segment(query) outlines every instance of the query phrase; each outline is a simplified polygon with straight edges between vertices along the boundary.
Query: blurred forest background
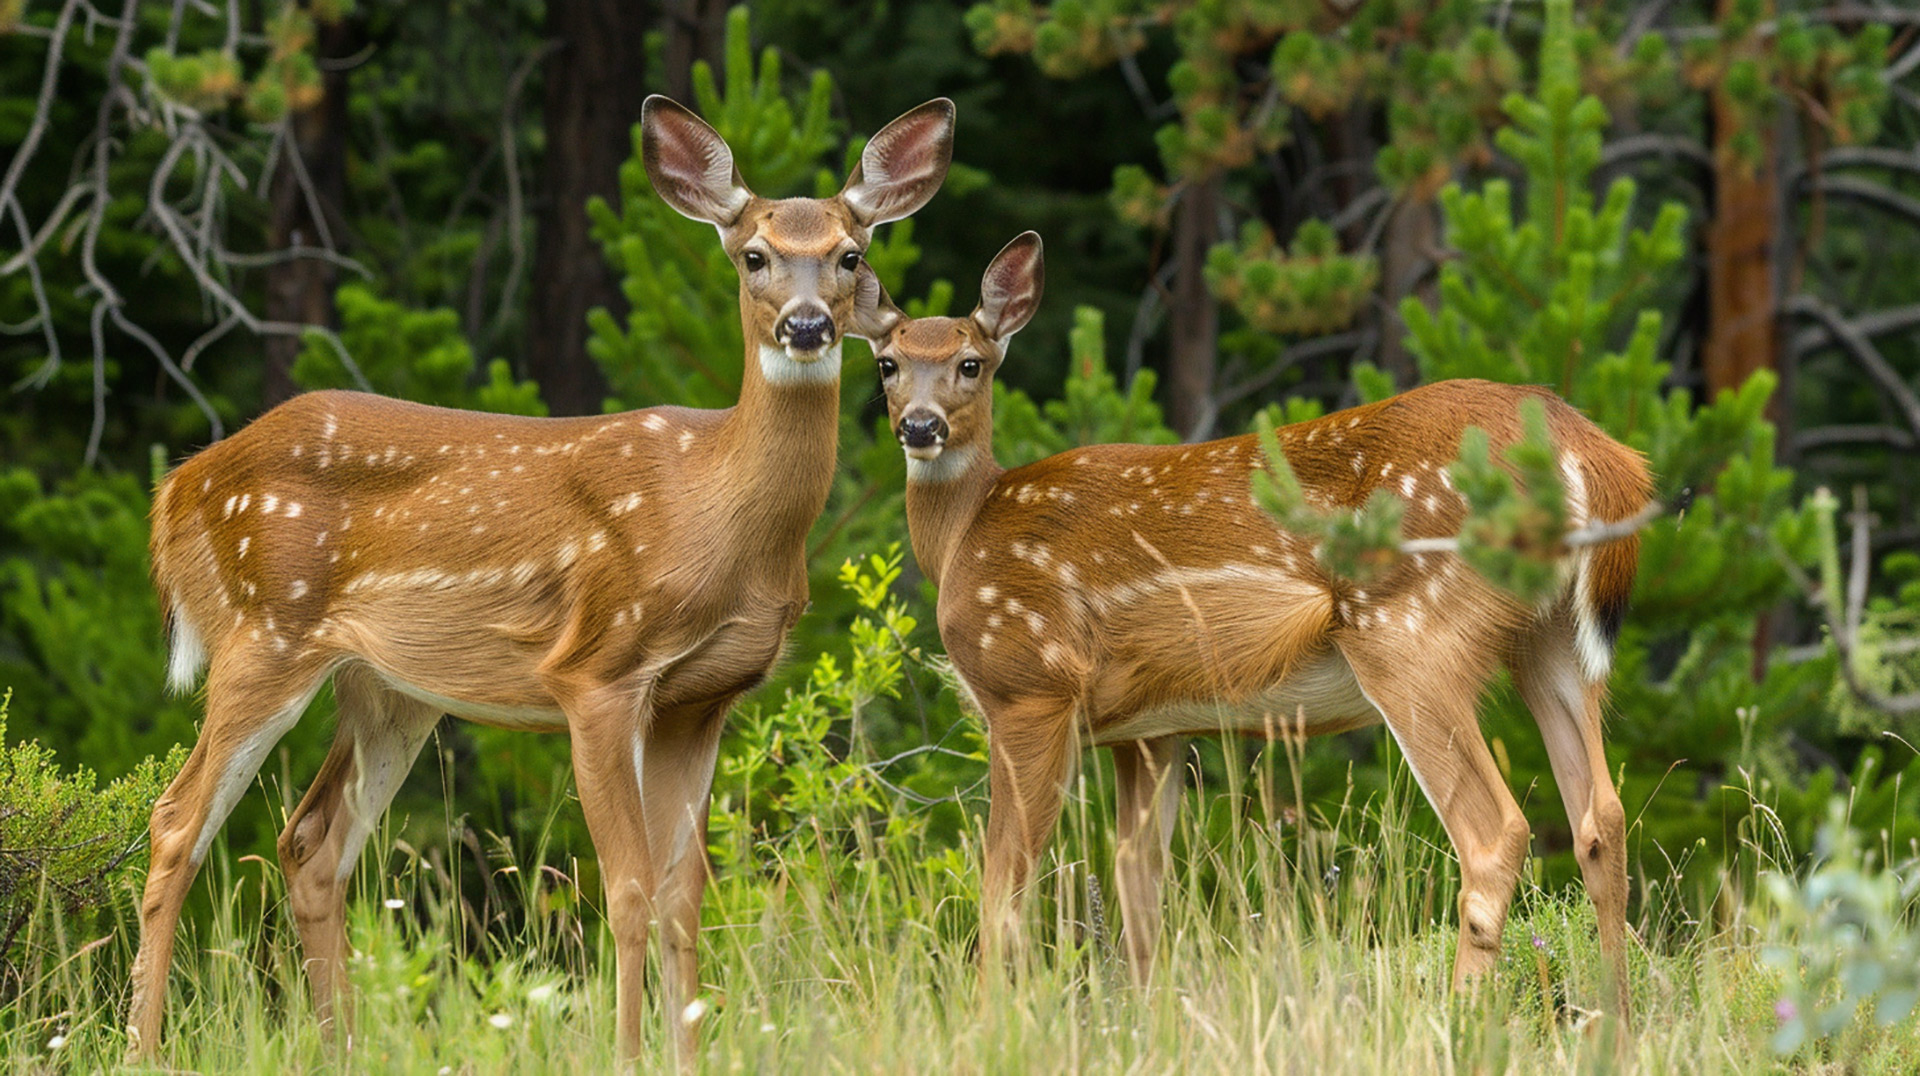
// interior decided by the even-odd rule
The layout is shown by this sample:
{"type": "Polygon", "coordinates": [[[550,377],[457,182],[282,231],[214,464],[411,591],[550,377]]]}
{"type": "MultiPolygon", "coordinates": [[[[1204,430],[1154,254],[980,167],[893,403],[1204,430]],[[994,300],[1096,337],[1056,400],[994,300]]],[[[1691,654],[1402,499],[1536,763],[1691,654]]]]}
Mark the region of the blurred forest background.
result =
{"type": "MultiPolygon", "coordinates": [[[[734,275],[708,228],[677,217],[647,189],[633,128],[648,92],[692,104],[729,139],[749,185],[767,197],[836,189],[864,134],[936,94],[958,103],[955,167],[941,196],[876,240],[869,261],[915,313],[967,310],[991,254],[1028,227],[1047,240],[1048,296],[1001,374],[1000,458],[1008,466],[1083,442],[1202,439],[1321,413],[1437,377],[1478,376],[1551,385],[1651,460],[1667,510],[1646,529],[1639,580],[1614,673],[1609,753],[1631,819],[1636,898],[1704,916],[1742,896],[1741,835],[1765,826],[1807,849],[1834,793],[1883,863],[1915,855],[1920,686],[1920,10],[1885,0],[1603,0],[1543,50],[1540,4],[1470,0],[996,0],[992,3],[640,0],[309,0],[0,0],[0,629],[0,686],[13,690],[7,734],[133,791],[90,814],[25,781],[42,759],[13,754],[0,813],[0,951],[42,864],[26,822],[123,835],[65,852],[77,880],[136,853],[143,805],[198,719],[198,700],[164,695],[164,646],[146,564],[148,492],[165,468],[303,389],[351,386],[438,404],[540,415],[733,401],[741,367],[734,275]]],[[[903,470],[864,350],[849,346],[839,484],[813,538],[814,606],[795,631],[785,670],[734,717],[715,790],[716,871],[749,876],[822,846],[909,834],[950,850],[984,805],[982,736],[943,680],[930,591],[901,557],[903,470]]],[[[394,835],[494,897],[490,861],[590,854],[568,787],[565,741],[446,723],[395,804],[394,835]]],[[[1571,880],[1570,837],[1534,725],[1505,687],[1487,705],[1489,737],[1533,820],[1543,876],[1571,880]]],[[[264,854],[330,740],[325,696],[282,746],[226,832],[228,850],[264,854]]],[[[1384,787],[1398,762],[1377,729],[1310,744],[1297,764],[1310,805],[1384,787]]],[[[1199,745],[1192,758],[1202,778],[1289,763],[1257,744],[1199,745]]]]}

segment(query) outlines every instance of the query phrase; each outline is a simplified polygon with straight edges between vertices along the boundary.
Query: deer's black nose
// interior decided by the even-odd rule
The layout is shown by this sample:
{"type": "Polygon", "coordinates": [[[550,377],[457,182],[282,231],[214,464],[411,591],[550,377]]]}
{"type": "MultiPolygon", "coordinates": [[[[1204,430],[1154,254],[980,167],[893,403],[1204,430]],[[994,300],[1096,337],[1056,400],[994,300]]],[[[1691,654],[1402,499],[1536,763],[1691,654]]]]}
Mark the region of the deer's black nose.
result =
{"type": "Polygon", "coordinates": [[[813,351],[831,343],[834,338],[834,326],[831,318],[823,314],[809,313],[798,313],[787,318],[782,322],[776,335],[784,337],[788,347],[798,351],[813,351]]]}
{"type": "Polygon", "coordinates": [[[903,444],[910,448],[927,448],[943,442],[949,434],[948,425],[943,419],[933,413],[921,413],[908,416],[902,419],[899,435],[903,444]]]}

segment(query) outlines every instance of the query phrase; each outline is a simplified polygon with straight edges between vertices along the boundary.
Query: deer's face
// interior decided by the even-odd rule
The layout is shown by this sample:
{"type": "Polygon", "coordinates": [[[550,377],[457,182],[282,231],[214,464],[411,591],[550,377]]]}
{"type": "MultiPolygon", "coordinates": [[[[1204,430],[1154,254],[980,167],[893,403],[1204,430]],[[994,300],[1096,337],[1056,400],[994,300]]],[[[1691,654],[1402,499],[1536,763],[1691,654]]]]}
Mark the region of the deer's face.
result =
{"type": "Polygon", "coordinates": [[[840,343],[853,315],[861,258],[877,225],[911,215],[938,191],[950,161],[953,107],[945,98],[929,102],[896,119],[871,139],[842,191],[832,198],[768,200],[757,197],[744,185],[723,137],[687,110],[662,96],[648,98],[642,116],[643,158],[655,191],[680,213],[715,225],[740,277],[743,321],[750,351],[758,351],[760,372],[771,383],[836,381],[840,343]]]}
{"type": "MultiPolygon", "coordinates": [[[[991,438],[992,380],[1005,355],[1008,341],[1032,318],[1043,289],[1042,245],[1037,233],[1027,232],[1013,240],[996,256],[983,277],[980,305],[967,317],[906,318],[889,300],[870,268],[861,270],[853,312],[853,333],[872,342],[891,425],[909,460],[927,464],[958,454],[991,438]]],[[[909,466],[909,476],[933,477],[952,469],[909,466]]]]}
{"type": "Polygon", "coordinates": [[[722,236],[739,275],[745,322],[759,337],[748,341],[749,346],[780,349],[793,362],[815,361],[824,350],[838,343],[852,313],[858,269],[872,233],[855,219],[849,207],[838,199],[753,200],[722,236]]]}
{"type": "Polygon", "coordinates": [[[991,429],[992,381],[1004,354],[999,342],[988,337],[971,318],[931,317],[904,321],[876,347],[876,361],[887,404],[891,429],[910,460],[933,461],[950,447],[957,450],[973,445],[982,430],[991,429]]]}

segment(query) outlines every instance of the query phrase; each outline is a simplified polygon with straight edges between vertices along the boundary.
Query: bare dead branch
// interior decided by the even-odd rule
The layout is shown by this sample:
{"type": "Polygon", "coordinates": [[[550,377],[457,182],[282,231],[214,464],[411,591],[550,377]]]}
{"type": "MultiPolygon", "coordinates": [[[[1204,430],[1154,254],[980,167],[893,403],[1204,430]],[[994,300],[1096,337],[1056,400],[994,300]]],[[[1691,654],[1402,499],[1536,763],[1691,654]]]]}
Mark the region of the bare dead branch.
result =
{"type": "Polygon", "coordinates": [[[1920,399],[1900,374],[1880,353],[1870,340],[1831,307],[1815,296],[1802,294],[1790,298],[1782,307],[1788,314],[1812,319],[1822,324],[1831,336],[1880,389],[1916,438],[1920,438],[1920,399]]]}
{"type": "Polygon", "coordinates": [[[166,351],[152,335],[126,318],[119,306],[109,308],[109,315],[120,330],[145,346],[160,364],[169,377],[183,389],[209,422],[213,440],[220,440],[224,435],[223,423],[215,409],[180,367],[176,365],[166,351]]]}
{"type": "Polygon", "coordinates": [[[1225,408],[1268,387],[1284,373],[1302,363],[1316,358],[1356,351],[1366,346],[1374,330],[1362,329],[1320,337],[1300,342],[1287,347],[1268,367],[1244,381],[1216,393],[1218,407],[1225,408]]]}
{"type": "Polygon", "coordinates": [[[1645,158],[1662,158],[1668,161],[1681,161],[1703,171],[1711,170],[1713,163],[1711,152],[1695,139],[1652,133],[1642,133],[1610,141],[1604,146],[1597,170],[1604,172],[1620,168],[1645,158]]]}
{"type": "Polygon", "coordinates": [[[1920,444],[1913,434],[1897,427],[1885,425],[1834,425],[1794,431],[1791,442],[1796,451],[1815,451],[1830,448],[1864,445],[1881,445],[1897,448],[1913,448],[1920,444]]]}
{"type": "MultiPolygon", "coordinates": [[[[1920,303],[1907,306],[1885,309],[1859,315],[1849,319],[1849,323],[1858,334],[1869,339],[1909,329],[1920,328],[1920,303]]],[[[1793,338],[1793,345],[1797,353],[1806,354],[1826,346],[1839,346],[1828,329],[1824,323],[1804,330],[1793,338]]]]}
{"type": "MultiPolygon", "coordinates": [[[[1657,501],[1649,501],[1640,511],[1619,521],[1607,522],[1596,522],[1568,532],[1561,543],[1572,550],[1609,543],[1636,533],[1666,511],[1666,506],[1657,501]]],[[[1459,536],[1412,539],[1401,542],[1397,548],[1404,554],[1436,553],[1458,553],[1461,549],[1459,536]]]]}
{"type": "Polygon", "coordinates": [[[66,37],[79,4],[78,0],[68,0],[61,10],[49,39],[49,49],[33,120],[26,135],[14,152],[14,158],[0,182],[0,210],[16,202],[16,189],[50,122],[51,106],[57,91],[58,77],[66,37]]]}
{"type": "Polygon", "coordinates": [[[525,57],[509,81],[501,116],[500,128],[508,195],[507,218],[504,225],[510,256],[491,335],[497,337],[514,308],[514,303],[526,262],[524,191],[519,169],[517,138],[514,130],[520,97],[529,74],[559,45],[558,41],[548,41],[525,57]]]}
{"type": "MultiPolygon", "coordinates": [[[[1843,681],[1855,698],[1865,705],[1892,715],[1920,714],[1920,691],[1891,696],[1883,694],[1864,681],[1857,667],[1857,633],[1848,626],[1857,623],[1857,617],[1851,613],[1853,591],[1858,590],[1862,605],[1865,597],[1864,564],[1871,558],[1871,543],[1867,534],[1870,522],[1867,512],[1855,510],[1848,517],[1852,527],[1848,593],[1845,597],[1828,594],[1823,586],[1807,574],[1769,534],[1766,540],[1777,562],[1809,603],[1820,612],[1828,631],[1828,642],[1833,646],[1843,681]]],[[[1815,494],[1816,510],[1831,511],[1835,504],[1831,493],[1823,488],[1815,494]]]]}
{"type": "Polygon", "coordinates": [[[1920,200],[1901,193],[1882,184],[1852,176],[1822,176],[1818,184],[1820,192],[1827,197],[1855,201],[1897,217],[1913,225],[1920,226],[1920,200]]]}

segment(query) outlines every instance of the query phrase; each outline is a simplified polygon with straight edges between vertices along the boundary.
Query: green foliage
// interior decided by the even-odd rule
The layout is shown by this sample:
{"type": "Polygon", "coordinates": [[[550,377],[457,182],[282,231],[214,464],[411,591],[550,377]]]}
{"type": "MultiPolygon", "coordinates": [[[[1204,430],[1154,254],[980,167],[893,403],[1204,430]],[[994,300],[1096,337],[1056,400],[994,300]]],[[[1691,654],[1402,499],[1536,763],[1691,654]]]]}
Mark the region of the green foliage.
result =
{"type": "Polygon", "coordinates": [[[1071,369],[1059,399],[1038,403],[1024,393],[995,380],[995,454],[1004,466],[1013,467],[1052,455],[1076,446],[1109,443],[1172,444],[1179,439],[1163,422],[1161,409],[1152,396],[1156,380],[1151,371],[1141,371],[1123,391],[1107,365],[1103,313],[1094,307],[1077,308],[1073,327],[1070,337],[1071,369]]]}
{"type": "MultiPolygon", "coordinates": [[[[369,285],[348,282],[335,293],[341,320],[339,338],[372,387],[381,393],[419,402],[497,413],[542,416],[548,412],[533,381],[514,381],[504,358],[488,362],[486,381],[474,385],[476,358],[453,310],[413,310],[380,297],[369,285]]],[[[304,389],[347,388],[355,385],[330,342],[311,334],[292,371],[297,384],[304,389]]]]}
{"type": "Polygon", "coordinates": [[[1874,868],[1861,849],[1843,802],[1832,800],[1815,852],[1819,864],[1801,877],[1776,872],[1764,878],[1772,940],[1763,952],[1763,962],[1783,973],[1787,986],[1776,1010],[1782,1022],[1771,1043],[1777,1053],[1794,1055],[1814,1040],[1830,1040],[1850,1030],[1860,1009],[1871,1002],[1874,1022],[1886,1027],[1904,1021],[1920,1002],[1920,935],[1913,928],[1913,913],[1920,904],[1920,874],[1910,862],[1904,871],[1874,868]]]}
{"type": "MultiPolygon", "coordinates": [[[[623,291],[632,310],[624,327],[603,309],[591,313],[589,351],[605,373],[613,396],[610,409],[668,402],[710,408],[729,406],[737,399],[744,351],[737,302],[737,276],[709,225],[680,216],[652,191],[641,157],[640,130],[635,125],[633,155],[621,168],[621,208],[618,214],[601,199],[588,203],[594,236],[623,278],[623,291]]],[[[829,117],[834,84],[826,71],[815,71],[805,95],[789,95],[782,87],[779,51],[767,46],[756,69],[751,50],[747,8],[732,10],[727,23],[725,87],[720,87],[706,63],[696,63],[693,77],[699,112],[727,141],[745,183],[758,195],[771,198],[817,194],[820,188],[839,189],[825,169],[838,141],[829,117]]],[[[897,289],[910,256],[911,230],[906,221],[892,228],[893,245],[877,239],[867,257],[890,290],[897,289]]],[[[857,159],[858,147],[849,147],[848,161],[857,159]]]]}
{"type": "Polygon", "coordinates": [[[11,692],[0,693],[0,1000],[14,993],[13,958],[34,918],[55,908],[70,916],[105,905],[113,898],[115,878],[139,864],[145,853],[147,811],[184,760],[184,749],[176,747],[162,761],[147,756],[122,777],[99,789],[94,772],[84,767],[63,774],[56,762],[53,751],[33,740],[10,744],[8,722],[11,692]]]}
{"type": "Polygon", "coordinates": [[[1256,417],[1256,428],[1267,466],[1252,475],[1253,499],[1288,531],[1314,537],[1319,562],[1337,576],[1366,584],[1398,562],[1404,502],[1384,490],[1376,490],[1362,507],[1351,512],[1322,510],[1307,498],[1279,445],[1271,416],[1264,412],[1256,417]]]}
{"type": "Polygon", "coordinates": [[[1214,294],[1232,304],[1251,326],[1271,334],[1316,335],[1343,328],[1371,301],[1379,272],[1377,259],[1369,255],[1341,255],[1337,249],[1337,239],[1330,227],[1316,220],[1301,224],[1289,249],[1282,251],[1266,224],[1252,220],[1244,228],[1237,244],[1218,244],[1209,253],[1206,266],[1207,281],[1214,294]]]}
{"type": "Polygon", "coordinates": [[[81,474],[50,489],[23,467],[0,472],[0,546],[13,552],[0,562],[0,683],[12,684],[19,707],[30,716],[37,737],[49,747],[88,761],[111,775],[125,772],[135,758],[164,753],[176,743],[191,739],[198,708],[192,699],[169,697],[164,690],[166,658],[158,607],[149,579],[146,552],[148,499],[140,484],[129,475],[81,474]]]}
{"type": "MultiPolygon", "coordinates": [[[[736,713],[717,773],[709,839],[716,863],[731,871],[803,870],[816,876],[845,866],[830,850],[851,841],[879,840],[881,846],[868,854],[881,854],[925,840],[929,818],[900,795],[895,782],[937,785],[955,769],[948,759],[959,758],[970,770],[984,767],[984,747],[971,724],[963,734],[973,749],[908,752],[916,758],[912,772],[883,775],[872,760],[872,734],[900,731],[869,728],[875,701],[901,699],[907,687],[909,666],[926,670],[929,660],[910,639],[918,623],[895,592],[904,557],[897,541],[883,553],[842,563],[838,579],[860,611],[849,626],[844,660],[830,649],[818,653],[802,686],[787,688],[778,706],[749,706],[736,713]]],[[[922,730],[946,739],[959,718],[953,714],[944,730],[922,730]]]]}
{"type": "MultiPolygon", "coordinates": [[[[1629,624],[1616,649],[1612,707],[1620,716],[1610,751],[1626,760],[1625,798],[1653,796],[1668,762],[1682,756],[1707,773],[1728,773],[1745,764],[1781,786],[1795,784],[1786,735],[1831,743],[1832,732],[1817,704],[1832,680],[1828,664],[1776,665],[1754,678],[1752,640],[1757,624],[1788,592],[1788,577],[1775,556],[1806,564],[1816,548],[1814,518],[1790,502],[1792,473],[1775,465],[1774,432],[1765,416],[1775,379],[1763,373],[1702,406],[1666,384],[1669,368],[1655,357],[1663,319],[1643,303],[1684,250],[1684,211],[1675,203],[1663,205],[1649,228],[1632,227],[1633,185],[1617,178],[1596,201],[1589,185],[1608,117],[1595,98],[1582,93],[1568,4],[1549,3],[1538,94],[1506,101],[1511,124],[1495,140],[1526,170],[1527,203],[1515,208],[1507,181],[1491,180],[1478,193],[1450,187],[1441,197],[1448,242],[1460,255],[1441,267],[1439,311],[1409,301],[1402,309],[1424,379],[1471,377],[1551,384],[1613,436],[1647,455],[1660,500],[1686,510],[1658,518],[1641,532],[1641,561],[1629,624]]],[[[1697,834],[1723,829],[1704,815],[1715,808],[1666,795],[1646,823],[1650,835],[1665,849],[1685,848],[1697,834]]],[[[1547,761],[1524,733],[1505,737],[1517,772],[1545,772],[1547,761]]],[[[1501,697],[1495,731],[1531,723],[1510,698],[1501,697]]],[[[1797,800],[1782,810],[1823,809],[1797,800]]],[[[1721,803],[1740,817],[1751,805],[1721,803]]]]}
{"type": "Polygon", "coordinates": [[[1464,435],[1459,458],[1450,468],[1453,486],[1467,502],[1467,517],[1460,532],[1458,554],[1476,571],[1531,605],[1539,602],[1564,586],[1557,565],[1566,552],[1564,541],[1569,531],[1566,494],[1541,401],[1529,399],[1521,405],[1523,436],[1503,453],[1508,467],[1495,465],[1485,431],[1471,426],[1464,435]]]}

